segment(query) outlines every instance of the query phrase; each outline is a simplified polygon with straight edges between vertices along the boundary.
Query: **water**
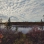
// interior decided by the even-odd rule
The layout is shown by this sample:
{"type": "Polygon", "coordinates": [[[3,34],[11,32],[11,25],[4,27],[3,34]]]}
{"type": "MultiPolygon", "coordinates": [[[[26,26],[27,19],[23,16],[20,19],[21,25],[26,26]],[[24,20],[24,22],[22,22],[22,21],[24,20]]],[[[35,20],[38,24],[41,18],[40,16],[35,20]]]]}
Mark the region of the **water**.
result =
{"type": "MultiPolygon", "coordinates": [[[[31,30],[33,30],[31,29],[35,26],[31,27],[25,27],[27,28],[23,27],[18,27],[18,32],[21,32],[25,34],[26,33],[27,33],[31,30]]],[[[13,30],[11,31],[15,31],[16,27],[15,25],[12,25],[11,29],[13,30]]],[[[6,26],[5,25],[1,25],[0,28],[6,30],[6,26]]],[[[40,26],[38,26],[38,29],[40,29],[40,26]]],[[[44,30],[44,25],[43,28],[44,30]]]]}

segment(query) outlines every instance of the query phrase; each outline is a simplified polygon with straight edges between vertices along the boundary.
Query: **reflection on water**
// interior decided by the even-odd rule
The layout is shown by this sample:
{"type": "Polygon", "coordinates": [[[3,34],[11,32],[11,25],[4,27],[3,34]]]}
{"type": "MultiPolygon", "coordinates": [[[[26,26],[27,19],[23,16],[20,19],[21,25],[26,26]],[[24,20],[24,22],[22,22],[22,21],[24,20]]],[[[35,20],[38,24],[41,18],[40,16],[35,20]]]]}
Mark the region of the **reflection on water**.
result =
{"type": "MultiPolygon", "coordinates": [[[[38,29],[42,29],[41,26],[35,26],[29,27],[31,26],[27,27],[19,27],[18,25],[18,33],[20,31],[24,33],[26,33],[30,31],[28,30],[32,30],[33,27],[37,27],[38,29]]],[[[13,32],[16,28],[16,25],[12,25],[11,28],[13,32]]],[[[1,25],[0,28],[6,30],[6,26],[5,25],[1,25]]],[[[44,25],[43,28],[44,30],[44,25]]]]}

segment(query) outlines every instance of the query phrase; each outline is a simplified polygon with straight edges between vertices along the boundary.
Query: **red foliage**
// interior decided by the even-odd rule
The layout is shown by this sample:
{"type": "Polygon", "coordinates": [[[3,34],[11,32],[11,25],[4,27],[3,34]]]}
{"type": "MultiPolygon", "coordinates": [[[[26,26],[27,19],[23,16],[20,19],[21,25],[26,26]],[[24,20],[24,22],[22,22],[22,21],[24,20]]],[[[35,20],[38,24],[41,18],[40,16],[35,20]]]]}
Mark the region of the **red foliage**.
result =
{"type": "Polygon", "coordinates": [[[0,36],[1,40],[3,37],[3,35],[1,33],[0,36]]]}

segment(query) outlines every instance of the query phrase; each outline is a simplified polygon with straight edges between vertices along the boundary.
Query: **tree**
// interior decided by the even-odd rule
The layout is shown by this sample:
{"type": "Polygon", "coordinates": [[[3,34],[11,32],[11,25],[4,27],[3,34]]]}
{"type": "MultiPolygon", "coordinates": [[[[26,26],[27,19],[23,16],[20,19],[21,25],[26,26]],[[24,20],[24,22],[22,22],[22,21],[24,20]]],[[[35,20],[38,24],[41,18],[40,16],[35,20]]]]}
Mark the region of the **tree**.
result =
{"type": "Polygon", "coordinates": [[[7,30],[11,29],[11,25],[10,21],[11,22],[9,17],[7,24],[6,22],[6,26],[7,30]]]}

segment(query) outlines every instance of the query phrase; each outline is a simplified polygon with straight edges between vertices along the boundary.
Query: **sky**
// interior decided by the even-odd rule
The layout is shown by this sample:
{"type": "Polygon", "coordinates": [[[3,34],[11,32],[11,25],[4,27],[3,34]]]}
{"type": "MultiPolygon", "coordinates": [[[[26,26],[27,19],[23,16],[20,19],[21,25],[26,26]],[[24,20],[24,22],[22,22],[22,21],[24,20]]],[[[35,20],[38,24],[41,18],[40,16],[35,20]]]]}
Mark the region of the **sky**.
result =
{"type": "Polygon", "coordinates": [[[44,0],[0,0],[0,20],[2,18],[4,23],[5,22],[9,19],[10,16],[11,21],[14,22],[26,22],[24,21],[28,22],[26,21],[31,22],[40,22],[42,18],[44,21],[43,17],[44,13],[44,0]]]}

